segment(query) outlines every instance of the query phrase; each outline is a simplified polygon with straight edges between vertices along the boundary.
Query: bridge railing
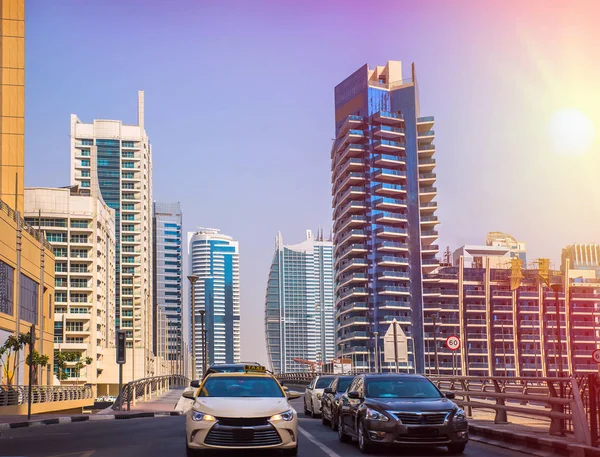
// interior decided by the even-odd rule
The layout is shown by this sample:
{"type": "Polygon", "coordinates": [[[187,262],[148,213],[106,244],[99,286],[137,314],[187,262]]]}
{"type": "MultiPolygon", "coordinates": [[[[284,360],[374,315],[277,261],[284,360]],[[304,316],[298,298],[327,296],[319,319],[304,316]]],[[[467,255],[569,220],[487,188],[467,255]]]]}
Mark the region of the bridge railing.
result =
{"type": "MultiPolygon", "coordinates": [[[[581,379],[562,377],[551,378],[513,377],[483,377],[455,376],[429,376],[430,380],[442,391],[455,393],[455,402],[465,409],[468,416],[472,417],[473,409],[489,410],[495,412],[494,423],[507,423],[509,413],[545,420],[549,423],[549,434],[554,435],[572,434],[576,441],[582,444],[591,445],[592,441],[588,417],[598,413],[588,408],[587,393],[587,386],[582,385],[581,379]]],[[[277,375],[278,380],[286,385],[307,386],[316,374],[310,373],[288,373],[277,375]]]]}
{"type": "MultiPolygon", "coordinates": [[[[31,394],[32,404],[68,401],[75,400],[93,399],[94,395],[93,389],[91,385],[86,385],[82,386],[32,386],[31,394]]],[[[0,407],[24,405],[28,403],[29,395],[29,390],[27,386],[0,385],[0,407]]]]}
{"type": "Polygon", "coordinates": [[[165,375],[140,379],[130,382],[123,386],[122,394],[118,396],[112,407],[113,410],[122,410],[126,403],[128,412],[133,403],[134,407],[139,398],[147,400],[154,396],[163,393],[172,388],[179,387],[184,387],[188,386],[190,381],[187,377],[180,375],[165,375]]]}

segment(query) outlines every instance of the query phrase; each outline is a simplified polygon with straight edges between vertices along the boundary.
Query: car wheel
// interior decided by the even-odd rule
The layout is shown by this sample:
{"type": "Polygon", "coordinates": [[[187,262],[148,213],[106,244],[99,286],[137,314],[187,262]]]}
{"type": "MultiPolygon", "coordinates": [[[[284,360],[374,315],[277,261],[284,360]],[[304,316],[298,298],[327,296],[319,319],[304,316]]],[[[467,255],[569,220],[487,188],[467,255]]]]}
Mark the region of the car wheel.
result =
{"type": "Polygon", "coordinates": [[[337,431],[338,429],[338,420],[332,412],[332,414],[330,422],[331,429],[334,431],[337,431]]]}
{"type": "Polygon", "coordinates": [[[305,398],[303,402],[304,406],[304,413],[307,417],[308,416],[310,415],[310,411],[308,409],[306,405],[306,400],[305,398]]]}
{"type": "Polygon", "coordinates": [[[343,430],[342,420],[341,416],[338,416],[338,424],[337,428],[338,436],[339,441],[343,443],[347,443],[351,441],[351,439],[343,430]]]}
{"type": "Polygon", "coordinates": [[[453,443],[455,444],[450,444],[448,447],[448,451],[449,453],[454,455],[458,454],[462,454],[465,450],[467,443],[453,443]]]}
{"type": "Polygon", "coordinates": [[[314,404],[312,400],[311,399],[310,410],[310,416],[311,418],[315,418],[316,416],[316,414],[314,410],[314,404]]]}
{"type": "Polygon", "coordinates": [[[370,453],[373,449],[373,445],[369,439],[367,431],[363,421],[362,420],[359,422],[358,433],[358,443],[359,449],[361,453],[366,454],[370,453]]]}
{"type": "Polygon", "coordinates": [[[296,445],[296,447],[288,449],[284,449],[283,451],[283,455],[286,456],[297,456],[298,454],[298,445],[296,445]]]}
{"type": "Polygon", "coordinates": [[[329,425],[330,421],[327,419],[325,414],[324,411],[321,411],[321,414],[322,424],[325,426],[329,425]]]}

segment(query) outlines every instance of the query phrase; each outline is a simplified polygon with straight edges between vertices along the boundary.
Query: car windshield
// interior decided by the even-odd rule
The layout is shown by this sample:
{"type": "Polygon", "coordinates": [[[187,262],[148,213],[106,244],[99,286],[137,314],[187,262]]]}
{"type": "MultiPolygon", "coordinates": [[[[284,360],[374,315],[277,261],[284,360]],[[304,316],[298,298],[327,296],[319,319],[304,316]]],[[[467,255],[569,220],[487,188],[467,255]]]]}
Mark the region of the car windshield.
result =
{"type": "Polygon", "coordinates": [[[245,367],[242,366],[238,367],[218,367],[210,368],[209,371],[213,373],[237,373],[244,372],[244,368],[245,367]]]}
{"type": "Polygon", "coordinates": [[[332,377],[322,377],[320,378],[319,378],[315,386],[316,389],[324,389],[328,387],[331,383],[333,379],[332,377]]]}
{"type": "Polygon", "coordinates": [[[442,398],[443,396],[431,382],[425,379],[413,378],[402,379],[396,378],[390,379],[379,379],[367,380],[366,385],[366,396],[372,398],[442,398]]]}
{"type": "Polygon", "coordinates": [[[337,386],[337,392],[345,392],[352,381],[352,378],[348,378],[346,379],[340,379],[337,386]]]}
{"type": "Polygon", "coordinates": [[[284,397],[284,393],[277,383],[273,378],[267,377],[237,376],[228,376],[224,377],[209,377],[203,385],[200,393],[200,397],[228,397],[232,398],[243,397],[250,397],[273,398],[284,397]]]}

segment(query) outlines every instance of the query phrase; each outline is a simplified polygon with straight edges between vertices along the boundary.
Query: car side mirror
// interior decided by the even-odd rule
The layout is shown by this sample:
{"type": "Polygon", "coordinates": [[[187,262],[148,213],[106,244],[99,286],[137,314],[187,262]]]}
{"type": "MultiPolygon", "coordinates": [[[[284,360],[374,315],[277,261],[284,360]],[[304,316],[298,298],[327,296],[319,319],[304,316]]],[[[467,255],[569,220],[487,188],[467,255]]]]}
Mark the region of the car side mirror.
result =
{"type": "Polygon", "coordinates": [[[324,389],[324,393],[327,394],[332,394],[333,392],[332,388],[328,387],[324,389]]]}
{"type": "Polygon", "coordinates": [[[192,380],[190,383],[190,387],[198,388],[200,387],[199,380],[192,380]]]}
{"type": "Polygon", "coordinates": [[[361,398],[361,396],[359,392],[355,391],[351,391],[346,395],[351,399],[360,400],[361,398]]]}
{"type": "Polygon", "coordinates": [[[449,399],[455,399],[456,396],[454,392],[446,392],[445,397],[449,399]]]}
{"type": "Polygon", "coordinates": [[[196,393],[194,389],[187,389],[183,392],[182,397],[189,399],[195,400],[196,397],[195,394],[196,393]]]}

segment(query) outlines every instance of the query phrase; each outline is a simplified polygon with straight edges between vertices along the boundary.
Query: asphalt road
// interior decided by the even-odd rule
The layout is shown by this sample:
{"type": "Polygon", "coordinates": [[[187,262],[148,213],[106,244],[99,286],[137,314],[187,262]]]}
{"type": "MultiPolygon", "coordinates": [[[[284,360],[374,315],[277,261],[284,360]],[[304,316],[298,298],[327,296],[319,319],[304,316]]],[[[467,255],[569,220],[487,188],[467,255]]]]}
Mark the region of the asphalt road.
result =
{"type": "MultiPolygon", "coordinates": [[[[33,427],[3,431],[0,437],[0,457],[162,457],[185,457],[184,417],[163,417],[154,418],[98,421],[33,427]]],[[[362,455],[355,445],[338,443],[337,434],[322,425],[320,419],[311,419],[303,415],[301,401],[294,400],[295,409],[300,411],[300,447],[299,456],[304,457],[352,457],[362,455]]],[[[503,457],[525,455],[520,453],[470,441],[464,455],[469,456],[503,457]]],[[[414,449],[404,448],[379,452],[379,456],[401,455],[406,457],[415,456],[442,456],[447,454],[446,449],[414,449]]],[[[217,454],[234,456],[246,455],[255,457],[271,455],[275,456],[279,453],[259,451],[250,453],[236,451],[217,454]]]]}

